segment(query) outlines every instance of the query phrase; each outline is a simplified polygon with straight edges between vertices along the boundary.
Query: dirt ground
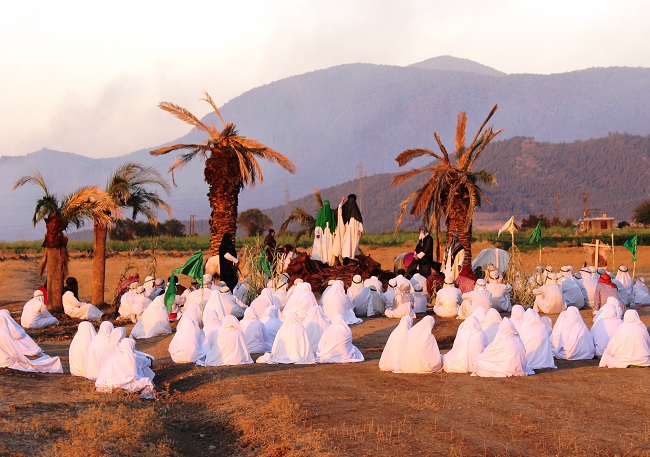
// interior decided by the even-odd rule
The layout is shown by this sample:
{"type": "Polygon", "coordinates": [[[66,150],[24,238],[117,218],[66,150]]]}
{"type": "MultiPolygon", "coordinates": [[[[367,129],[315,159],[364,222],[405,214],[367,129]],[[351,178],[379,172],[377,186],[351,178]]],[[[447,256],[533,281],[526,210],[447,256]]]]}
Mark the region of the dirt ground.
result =
{"type": "MultiPolygon", "coordinates": [[[[108,395],[95,392],[91,381],[70,376],[24,373],[0,368],[0,455],[210,455],[251,455],[270,456],[311,455],[390,456],[429,455],[650,455],[650,369],[600,369],[597,361],[556,361],[557,370],[538,370],[534,376],[504,379],[478,378],[463,374],[402,375],[380,372],[377,365],[384,344],[398,321],[376,317],[352,327],[354,342],[366,359],[363,363],[331,365],[252,365],[232,367],[197,367],[191,364],[173,364],[167,351],[172,335],[137,342],[137,349],[156,356],[154,382],[159,393],[156,401],[143,401],[134,395],[117,392],[108,395]]],[[[37,275],[38,258],[11,258],[4,256],[0,266],[5,280],[0,284],[0,304],[18,319],[23,305],[40,281],[37,275]]],[[[47,354],[60,356],[67,372],[67,351],[78,321],[64,318],[57,330],[30,332],[47,354]]],[[[129,262],[144,276],[152,265],[151,258],[132,258],[122,255],[107,259],[107,301],[129,262]]],[[[542,264],[580,266],[584,256],[579,248],[545,249],[542,264]]],[[[437,318],[433,332],[443,353],[450,349],[460,320],[437,318]]],[[[90,259],[73,255],[70,273],[79,279],[81,299],[90,298],[90,259]]],[[[167,276],[170,270],[182,265],[190,253],[158,256],[155,264],[160,276],[167,276]]],[[[401,248],[364,249],[387,268],[401,248]]],[[[650,249],[640,248],[637,275],[650,273],[650,249]]],[[[524,255],[524,265],[537,265],[538,252],[524,255]]],[[[645,325],[650,326],[650,309],[639,310],[645,325]]],[[[590,310],[581,311],[587,325],[591,326],[590,310]]],[[[616,259],[629,260],[622,248],[616,259]]]]}

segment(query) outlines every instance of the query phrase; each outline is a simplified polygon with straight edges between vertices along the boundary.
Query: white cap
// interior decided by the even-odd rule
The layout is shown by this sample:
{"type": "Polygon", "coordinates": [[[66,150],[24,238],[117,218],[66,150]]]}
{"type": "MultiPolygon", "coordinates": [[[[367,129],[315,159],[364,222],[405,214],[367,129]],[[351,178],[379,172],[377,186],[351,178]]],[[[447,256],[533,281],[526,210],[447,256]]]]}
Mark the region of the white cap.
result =
{"type": "Polygon", "coordinates": [[[401,292],[410,292],[411,288],[411,284],[409,282],[405,282],[401,284],[399,288],[401,292]]]}
{"type": "MultiPolygon", "coordinates": [[[[421,292],[423,289],[423,288],[421,284],[417,284],[414,286],[414,290],[417,292],[421,292]]],[[[452,282],[453,284],[453,281],[452,282]]]]}
{"type": "Polygon", "coordinates": [[[43,297],[44,295],[44,293],[40,290],[35,290],[33,294],[34,299],[35,298],[39,297],[43,297]]]}
{"type": "Polygon", "coordinates": [[[145,292],[145,288],[142,286],[138,286],[136,290],[136,293],[141,294],[143,294],[145,292]]]}
{"type": "Polygon", "coordinates": [[[546,271],[548,272],[552,272],[554,271],[554,267],[549,265],[546,267],[546,271]]]}
{"type": "Polygon", "coordinates": [[[353,283],[358,284],[362,282],[362,280],[361,276],[357,274],[353,276],[352,281],[353,283]]]}
{"type": "Polygon", "coordinates": [[[296,278],[294,281],[294,285],[296,285],[304,282],[305,281],[301,278],[296,278]]]}
{"type": "Polygon", "coordinates": [[[486,281],[483,279],[479,279],[476,281],[476,285],[479,286],[485,287],[486,285],[486,281]]]}
{"type": "Polygon", "coordinates": [[[562,266],[561,269],[562,272],[570,272],[570,267],[568,266],[562,266]]]}
{"type": "Polygon", "coordinates": [[[143,282],[153,281],[154,279],[154,277],[152,276],[146,276],[145,281],[143,282]]]}
{"type": "Polygon", "coordinates": [[[499,275],[498,270],[497,272],[496,269],[491,271],[490,270],[489,277],[492,279],[498,279],[499,277],[499,275]]]}
{"type": "Polygon", "coordinates": [[[376,293],[377,289],[375,285],[371,285],[368,287],[371,291],[375,291],[376,293]]]}
{"type": "Polygon", "coordinates": [[[135,282],[132,282],[129,287],[130,287],[131,290],[135,290],[140,286],[139,283],[135,282]]]}
{"type": "Polygon", "coordinates": [[[332,286],[333,285],[335,281],[334,279],[330,279],[328,282],[328,286],[332,286]]]}
{"type": "Polygon", "coordinates": [[[162,286],[164,284],[164,280],[161,278],[156,278],[154,284],[157,286],[162,286]]]}
{"type": "Polygon", "coordinates": [[[643,284],[647,283],[646,282],[645,278],[643,277],[638,277],[638,281],[642,283],[643,284]]]}
{"type": "Polygon", "coordinates": [[[620,265],[622,266],[619,266],[619,270],[622,272],[626,272],[628,271],[628,267],[624,265],[620,265]]]}
{"type": "Polygon", "coordinates": [[[391,278],[388,282],[389,286],[394,287],[398,286],[397,285],[397,280],[395,278],[391,278]]]}
{"type": "Polygon", "coordinates": [[[211,274],[204,274],[202,280],[203,278],[203,285],[208,284],[212,282],[213,278],[211,274]]]}
{"type": "Polygon", "coordinates": [[[226,285],[222,285],[224,286],[221,286],[219,290],[220,290],[221,293],[228,293],[230,290],[228,286],[226,285]]]}
{"type": "Polygon", "coordinates": [[[454,284],[454,280],[452,276],[447,275],[446,277],[445,275],[444,283],[447,284],[454,284]]]}

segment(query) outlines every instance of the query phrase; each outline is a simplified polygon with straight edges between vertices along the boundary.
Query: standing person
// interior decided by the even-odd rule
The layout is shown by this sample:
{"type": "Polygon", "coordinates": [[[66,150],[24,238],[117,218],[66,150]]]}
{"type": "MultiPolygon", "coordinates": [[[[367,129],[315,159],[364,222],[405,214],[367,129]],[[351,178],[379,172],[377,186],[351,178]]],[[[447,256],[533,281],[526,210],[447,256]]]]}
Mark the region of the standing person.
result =
{"type": "Polygon", "coordinates": [[[363,232],[362,217],[357,203],[355,194],[349,194],[347,200],[343,197],[339,206],[339,211],[336,232],[335,248],[333,254],[341,257],[342,264],[348,264],[350,259],[354,259],[358,251],[359,240],[363,232]],[[338,245],[340,242],[340,252],[337,252],[338,245]]]}
{"type": "Polygon", "coordinates": [[[460,266],[463,264],[465,253],[464,247],[459,240],[456,232],[452,232],[447,243],[443,263],[445,276],[452,276],[455,280],[459,274],[460,266]]]}
{"type": "Polygon", "coordinates": [[[273,270],[275,266],[277,247],[277,243],[275,237],[275,231],[271,228],[266,236],[264,241],[264,245],[266,249],[266,256],[270,264],[273,270]]]}
{"type": "Polygon", "coordinates": [[[329,200],[324,200],[323,205],[316,215],[314,242],[312,252],[312,259],[320,261],[327,264],[331,264],[332,247],[337,225],[336,213],[331,209],[329,200]]]}
{"type": "Polygon", "coordinates": [[[421,226],[419,230],[419,239],[414,252],[415,256],[410,270],[418,269],[420,274],[426,278],[430,275],[433,263],[433,240],[426,226],[421,226]]]}
{"type": "Polygon", "coordinates": [[[238,280],[238,269],[239,261],[233,239],[233,235],[229,233],[226,233],[221,242],[219,249],[220,271],[220,279],[225,282],[232,291],[237,284],[238,280]]]}

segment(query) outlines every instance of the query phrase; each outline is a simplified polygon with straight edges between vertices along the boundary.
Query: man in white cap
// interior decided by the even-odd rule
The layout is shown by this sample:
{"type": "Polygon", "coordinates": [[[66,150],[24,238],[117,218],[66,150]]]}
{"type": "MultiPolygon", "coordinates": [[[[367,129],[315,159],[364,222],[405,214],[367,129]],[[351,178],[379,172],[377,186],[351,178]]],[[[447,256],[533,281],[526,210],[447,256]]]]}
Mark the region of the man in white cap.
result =
{"type": "Polygon", "coordinates": [[[650,306],[650,292],[646,285],[646,281],[644,277],[639,277],[636,282],[633,288],[633,305],[643,307],[650,306]]]}
{"type": "Polygon", "coordinates": [[[491,302],[493,308],[500,312],[508,312],[512,309],[510,297],[510,293],[512,290],[512,285],[502,283],[502,278],[496,268],[490,271],[489,276],[490,280],[486,285],[486,289],[491,292],[492,296],[491,302]]]}
{"type": "Polygon", "coordinates": [[[122,295],[120,299],[120,306],[118,310],[118,313],[120,317],[131,319],[131,307],[132,303],[136,296],[136,290],[140,285],[136,282],[132,282],[129,286],[129,290],[122,295]]]}
{"type": "Polygon", "coordinates": [[[136,290],[136,295],[131,304],[131,319],[133,323],[137,323],[143,313],[152,301],[146,296],[146,291],[144,286],[139,286],[136,290]]]}
{"type": "Polygon", "coordinates": [[[365,280],[364,281],[364,286],[369,287],[371,286],[369,285],[374,285],[377,292],[382,293],[383,291],[383,285],[381,281],[375,276],[374,275],[369,278],[365,280]]]}
{"type": "Polygon", "coordinates": [[[590,266],[582,269],[582,283],[586,291],[587,295],[587,305],[593,309],[594,303],[594,296],[596,287],[597,287],[599,276],[595,267],[594,266],[590,266]]]}
{"type": "Polygon", "coordinates": [[[427,308],[428,304],[428,297],[423,293],[421,284],[417,284],[413,286],[414,290],[413,294],[414,302],[414,312],[417,314],[426,313],[427,308]]]}
{"type": "Polygon", "coordinates": [[[365,287],[361,276],[357,274],[353,276],[351,284],[347,291],[347,296],[352,300],[354,308],[354,312],[357,317],[371,317],[375,312],[370,308],[371,304],[371,297],[369,289],[365,287]]]}
{"type": "Polygon", "coordinates": [[[527,285],[527,290],[532,293],[532,290],[542,286],[545,282],[544,268],[539,264],[535,269],[533,274],[528,278],[527,285]]]}
{"type": "Polygon", "coordinates": [[[547,314],[556,314],[561,312],[566,309],[566,304],[565,304],[562,292],[561,285],[556,283],[556,274],[552,272],[548,272],[546,280],[546,284],[533,290],[533,294],[535,295],[534,307],[535,311],[547,314]]]}
{"type": "Polygon", "coordinates": [[[410,281],[414,288],[418,283],[421,287],[421,290],[424,295],[428,298],[430,295],[427,289],[427,278],[416,272],[410,279],[410,281]]]}
{"type": "Polygon", "coordinates": [[[410,283],[405,283],[400,286],[398,291],[393,300],[393,304],[392,308],[386,309],[385,312],[386,317],[400,319],[404,316],[409,316],[413,318],[417,318],[414,311],[414,298],[410,291],[411,285],[410,283]]]}
{"type": "Polygon", "coordinates": [[[450,276],[446,276],[444,282],[444,286],[437,292],[433,309],[434,313],[438,316],[443,317],[456,317],[458,314],[459,307],[462,301],[462,293],[454,284],[454,279],[450,276]]]}
{"type": "Polygon", "coordinates": [[[465,319],[471,315],[476,308],[482,308],[487,312],[492,306],[492,293],[486,289],[487,284],[484,279],[477,279],[474,290],[461,295],[463,300],[458,311],[458,319],[465,319]]]}
{"type": "Polygon", "coordinates": [[[221,300],[226,314],[233,315],[239,319],[243,318],[245,310],[247,306],[233,295],[227,285],[223,285],[218,292],[214,291],[213,293],[221,293],[221,300]]]}
{"type": "Polygon", "coordinates": [[[201,287],[189,293],[186,298],[185,305],[192,303],[197,303],[203,312],[203,310],[213,290],[219,290],[215,287],[213,287],[213,279],[212,275],[208,274],[204,274],[202,279],[203,283],[201,287]]]}
{"type": "Polygon", "coordinates": [[[156,278],[154,281],[152,291],[148,294],[148,298],[153,301],[157,296],[162,295],[165,293],[165,283],[163,279],[161,278],[156,278]]]}
{"type": "Polygon", "coordinates": [[[146,277],[142,285],[145,289],[145,296],[149,296],[152,290],[153,290],[155,278],[152,276],[146,276],[146,277]]]}
{"type": "Polygon", "coordinates": [[[628,271],[628,267],[625,265],[620,265],[617,272],[615,279],[619,284],[618,292],[619,300],[627,306],[631,304],[633,297],[633,292],[634,282],[631,277],[628,271]]]}
{"type": "Polygon", "coordinates": [[[371,304],[373,311],[373,315],[384,315],[385,309],[385,303],[383,299],[382,294],[379,292],[374,284],[368,285],[371,297],[371,304]]]}
{"type": "Polygon", "coordinates": [[[569,266],[561,266],[561,273],[558,279],[561,286],[564,301],[567,306],[574,306],[580,309],[584,308],[585,304],[583,293],[580,287],[574,279],[569,266]]]}
{"type": "Polygon", "coordinates": [[[388,289],[384,292],[382,296],[384,300],[385,305],[385,309],[393,307],[393,300],[397,293],[397,282],[395,278],[391,278],[388,283],[388,289]]]}
{"type": "Polygon", "coordinates": [[[44,302],[44,294],[40,289],[33,292],[33,298],[28,301],[24,306],[21,318],[21,325],[23,328],[36,329],[40,329],[54,325],[58,325],[58,319],[52,316],[47,309],[44,302]]]}

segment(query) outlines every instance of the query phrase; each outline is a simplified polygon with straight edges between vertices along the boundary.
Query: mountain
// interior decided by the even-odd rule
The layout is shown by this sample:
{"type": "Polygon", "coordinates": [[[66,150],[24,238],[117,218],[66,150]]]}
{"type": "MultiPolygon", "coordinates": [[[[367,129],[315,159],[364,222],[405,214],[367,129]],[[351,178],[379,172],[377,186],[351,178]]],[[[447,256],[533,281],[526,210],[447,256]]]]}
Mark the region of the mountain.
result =
{"type": "MultiPolygon", "coordinates": [[[[311,193],[314,187],[324,188],[355,179],[361,173],[370,176],[398,171],[394,158],[403,150],[416,147],[435,147],[433,132],[438,132],[444,144],[452,148],[457,113],[462,109],[468,113],[468,132],[474,132],[495,102],[500,107],[492,121],[493,127],[506,129],[498,138],[504,140],[516,137],[532,138],[539,143],[561,143],[605,137],[613,131],[647,136],[650,132],[650,68],[596,68],[554,75],[508,75],[468,60],[440,57],[406,67],[363,64],[342,65],[287,78],[251,90],[225,104],[221,109],[225,120],[235,123],[242,134],[260,141],[288,156],[299,169],[294,176],[272,164],[263,163],[264,182],[255,189],[245,189],[240,198],[240,210],[252,207],[267,208],[282,205],[288,200],[311,193]]],[[[41,238],[44,226],[32,230],[30,221],[38,189],[25,187],[11,193],[11,185],[22,175],[40,168],[52,191],[68,192],[84,184],[103,184],[117,166],[127,160],[167,169],[176,156],[152,157],[147,152],[161,145],[154,145],[149,149],[112,159],[91,159],[73,154],[44,150],[21,157],[0,157],[0,211],[4,216],[0,226],[0,239],[41,238]]],[[[203,181],[203,164],[197,161],[176,173],[177,186],[169,199],[176,219],[184,220],[194,213],[198,219],[208,218],[207,186],[203,181]]],[[[169,143],[202,141],[203,137],[193,129],[186,135],[169,143]]],[[[552,193],[569,193],[563,188],[555,188],[552,193]]],[[[504,157],[506,170],[510,159],[504,157]]]]}

